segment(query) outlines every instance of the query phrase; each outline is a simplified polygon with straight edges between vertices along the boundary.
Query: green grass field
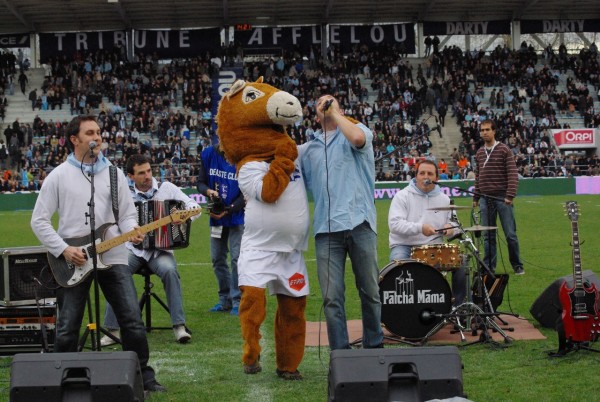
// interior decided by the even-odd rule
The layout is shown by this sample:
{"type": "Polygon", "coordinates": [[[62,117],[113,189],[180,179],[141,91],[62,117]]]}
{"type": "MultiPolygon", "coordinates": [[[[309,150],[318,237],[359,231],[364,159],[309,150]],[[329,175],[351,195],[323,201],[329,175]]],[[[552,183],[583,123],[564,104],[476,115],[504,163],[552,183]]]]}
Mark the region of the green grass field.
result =
{"type": "MultiPolygon", "coordinates": [[[[276,377],[273,332],[274,298],[269,298],[269,313],[263,329],[262,373],[252,376],[243,374],[241,363],[241,337],[238,318],[229,315],[207,312],[217,302],[217,286],[210,262],[208,221],[205,215],[193,223],[191,247],[176,252],[182,279],[188,325],[194,333],[191,343],[183,345],[175,343],[172,330],[157,330],[150,332],[151,364],[156,370],[158,380],[168,388],[169,393],[152,395],[151,401],[323,401],[327,399],[328,347],[308,347],[300,369],[305,379],[299,382],[286,382],[276,377]]],[[[469,399],[476,401],[568,401],[595,400],[600,389],[597,379],[600,354],[580,351],[559,359],[548,358],[547,353],[558,348],[557,334],[553,330],[541,329],[547,341],[516,341],[504,349],[485,344],[459,349],[464,368],[463,373],[464,389],[469,399]]],[[[503,273],[505,269],[511,276],[500,310],[513,312],[537,324],[528,312],[531,304],[547,286],[559,277],[572,274],[571,245],[571,225],[564,212],[564,202],[572,199],[578,202],[580,211],[579,224],[580,231],[582,267],[600,273],[595,265],[600,259],[599,239],[596,235],[600,222],[600,198],[595,196],[518,197],[516,204],[518,232],[526,272],[525,276],[514,276],[508,262],[506,247],[502,236],[497,273],[503,273]]],[[[0,248],[39,245],[29,226],[30,212],[0,213],[0,248]]],[[[309,269],[311,291],[307,307],[307,319],[311,321],[323,320],[312,240],[305,256],[309,269]]],[[[379,260],[381,269],[388,263],[388,240],[387,215],[390,201],[377,201],[379,241],[379,260]]],[[[347,277],[347,308],[350,319],[360,318],[359,304],[351,273],[347,277]]],[[[10,356],[0,360],[0,400],[9,400],[10,356]]],[[[166,313],[154,302],[153,325],[169,325],[166,313]]],[[[468,209],[458,213],[464,226],[470,226],[468,209]]],[[[470,205],[469,199],[457,199],[457,205],[470,205]]],[[[156,293],[163,294],[159,279],[156,293]]],[[[141,287],[140,278],[136,275],[139,291],[141,287]]]]}

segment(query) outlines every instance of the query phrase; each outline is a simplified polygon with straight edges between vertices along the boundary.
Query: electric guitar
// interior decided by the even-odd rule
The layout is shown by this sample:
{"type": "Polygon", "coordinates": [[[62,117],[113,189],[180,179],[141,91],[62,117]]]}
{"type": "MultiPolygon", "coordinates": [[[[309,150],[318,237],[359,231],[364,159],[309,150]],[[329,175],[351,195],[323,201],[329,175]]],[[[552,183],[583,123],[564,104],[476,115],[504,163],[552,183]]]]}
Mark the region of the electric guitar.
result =
{"type": "Polygon", "coordinates": [[[579,234],[578,225],[578,207],[576,201],[568,201],[566,204],[566,211],[571,221],[572,227],[573,264],[574,268],[574,287],[569,289],[565,281],[559,289],[559,299],[563,308],[562,316],[566,339],[575,342],[580,342],[595,341],[600,331],[600,324],[598,310],[599,293],[594,283],[587,286],[584,285],[581,266],[579,234]]]}
{"type": "MultiPolygon", "coordinates": [[[[48,253],[48,261],[54,277],[57,283],[63,287],[71,287],[75,286],[83,280],[93,269],[93,255],[94,249],[91,242],[91,235],[64,240],[71,246],[80,247],[86,258],[86,262],[80,266],[67,262],[62,254],[58,258],[48,253]]],[[[104,237],[107,231],[115,223],[106,223],[98,228],[95,232],[96,241],[95,246],[98,257],[97,268],[101,270],[111,268],[102,262],[102,253],[103,253],[128,241],[129,238],[136,235],[136,230],[131,231],[110,239],[104,241],[104,237]]],[[[166,216],[143,226],[138,229],[143,235],[168,224],[174,221],[179,222],[183,222],[192,217],[201,213],[201,208],[195,208],[187,210],[177,210],[166,216]]]]}

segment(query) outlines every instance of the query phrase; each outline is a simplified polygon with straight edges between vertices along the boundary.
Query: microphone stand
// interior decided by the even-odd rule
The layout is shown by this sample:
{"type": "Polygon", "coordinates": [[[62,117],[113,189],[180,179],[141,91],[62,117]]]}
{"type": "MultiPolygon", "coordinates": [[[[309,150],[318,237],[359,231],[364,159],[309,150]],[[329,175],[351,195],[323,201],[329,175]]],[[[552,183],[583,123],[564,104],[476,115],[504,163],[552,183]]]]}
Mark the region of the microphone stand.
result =
{"type": "MultiPolygon", "coordinates": [[[[91,187],[90,200],[88,203],[89,211],[86,215],[86,219],[89,218],[90,230],[90,238],[91,244],[90,248],[91,252],[93,267],[93,275],[94,297],[95,309],[94,322],[89,324],[86,330],[86,334],[91,331],[92,337],[92,350],[101,351],[100,336],[100,328],[99,324],[100,320],[100,307],[98,273],[98,259],[96,245],[96,233],[95,210],[95,181],[94,164],[91,164],[90,181],[91,187]]],[[[90,147],[90,158],[93,160],[97,159],[93,151],[94,147],[90,147]]],[[[89,305],[90,299],[88,293],[88,313],[91,313],[91,309],[89,305]]],[[[85,341],[85,334],[83,340],[80,344],[81,347],[85,341]]]]}

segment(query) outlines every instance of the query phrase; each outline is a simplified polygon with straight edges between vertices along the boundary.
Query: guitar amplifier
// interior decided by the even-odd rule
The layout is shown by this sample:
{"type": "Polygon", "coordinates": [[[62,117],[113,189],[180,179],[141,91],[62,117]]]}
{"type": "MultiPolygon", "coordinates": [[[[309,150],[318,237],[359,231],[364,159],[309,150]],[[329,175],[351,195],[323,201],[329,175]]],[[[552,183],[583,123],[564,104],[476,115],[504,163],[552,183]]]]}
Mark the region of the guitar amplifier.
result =
{"type": "Polygon", "coordinates": [[[0,249],[0,306],[35,305],[38,298],[42,304],[55,302],[55,291],[58,286],[53,277],[49,267],[45,248],[40,246],[23,247],[0,249]]]}

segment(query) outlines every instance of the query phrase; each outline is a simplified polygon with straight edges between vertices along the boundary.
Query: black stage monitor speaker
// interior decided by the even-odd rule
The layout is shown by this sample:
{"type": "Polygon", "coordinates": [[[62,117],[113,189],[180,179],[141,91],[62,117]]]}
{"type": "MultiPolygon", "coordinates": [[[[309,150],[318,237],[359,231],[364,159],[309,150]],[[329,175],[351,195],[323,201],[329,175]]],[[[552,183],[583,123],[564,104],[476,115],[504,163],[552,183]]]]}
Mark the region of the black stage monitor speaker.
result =
{"type": "Polygon", "coordinates": [[[121,352],[50,353],[44,354],[16,354],[13,359],[11,367],[10,392],[10,402],[68,402],[128,402],[144,400],[143,381],[137,356],[133,351],[121,352]]]}
{"type": "Polygon", "coordinates": [[[464,397],[462,381],[462,365],[457,347],[451,346],[431,347],[380,349],[361,349],[335,350],[331,352],[329,375],[329,401],[357,402],[410,401],[419,401],[457,397],[464,397]]]}
{"type": "MultiPolygon", "coordinates": [[[[555,329],[558,320],[562,315],[562,307],[559,298],[559,290],[562,284],[566,281],[569,288],[573,288],[573,274],[562,277],[556,280],[546,288],[534,302],[529,310],[532,315],[543,327],[555,329]]],[[[586,270],[582,272],[584,283],[587,281],[596,285],[597,288],[600,289],[600,279],[590,270],[586,270]]]]}

